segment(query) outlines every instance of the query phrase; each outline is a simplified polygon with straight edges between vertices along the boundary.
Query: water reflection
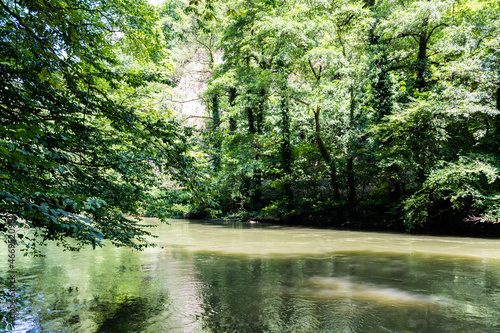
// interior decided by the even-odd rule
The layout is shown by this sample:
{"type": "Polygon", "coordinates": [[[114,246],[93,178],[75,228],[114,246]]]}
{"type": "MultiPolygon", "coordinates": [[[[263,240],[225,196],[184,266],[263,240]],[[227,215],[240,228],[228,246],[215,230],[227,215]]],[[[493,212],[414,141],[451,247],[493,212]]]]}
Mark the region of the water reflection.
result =
{"type": "Polygon", "coordinates": [[[113,300],[109,300],[102,302],[96,299],[90,307],[89,305],[89,310],[93,312],[95,320],[98,325],[95,331],[104,333],[107,332],[140,332],[145,327],[147,327],[149,319],[158,316],[168,309],[168,298],[163,294],[159,294],[152,297],[141,297],[133,298],[126,296],[124,298],[113,300]]]}
{"type": "Polygon", "coordinates": [[[500,313],[500,303],[497,297],[476,287],[484,283],[477,271],[487,269],[492,289],[498,293],[500,278],[498,263],[493,266],[471,260],[452,262],[447,258],[448,267],[441,265],[445,259],[425,256],[385,256],[361,253],[350,253],[326,258],[266,259],[248,259],[229,257],[220,258],[210,264],[210,257],[205,257],[197,263],[198,272],[197,278],[203,282],[203,328],[208,332],[453,332],[468,327],[467,332],[494,332],[497,328],[496,319],[500,313]],[[471,276],[477,276],[471,280],[462,279],[471,276]],[[446,281],[452,273],[453,281],[446,281]]]}
{"type": "Polygon", "coordinates": [[[414,293],[393,288],[383,287],[367,284],[355,282],[351,279],[326,277],[312,277],[305,282],[307,287],[300,290],[307,296],[318,298],[335,299],[348,299],[356,301],[371,302],[398,306],[400,305],[407,306],[436,305],[445,304],[446,300],[441,297],[414,293]]]}
{"type": "MultiPolygon", "coordinates": [[[[451,256],[453,250],[444,244],[457,249],[459,239],[441,239],[432,252],[406,250],[396,241],[396,251],[391,253],[389,240],[400,239],[398,235],[366,234],[365,242],[358,234],[330,235],[328,231],[320,235],[318,230],[281,228],[269,229],[217,226],[181,222],[161,229],[160,247],[139,252],[109,247],[69,254],[49,245],[46,258],[18,258],[19,283],[24,285],[23,290],[26,305],[21,312],[17,332],[238,332],[500,332],[500,261],[493,254],[486,257],[451,256]],[[308,238],[300,236],[300,230],[337,244],[337,249],[318,254],[308,238]],[[349,238],[374,245],[374,251],[346,251],[349,238]],[[288,244],[291,255],[281,254],[288,244]],[[386,244],[375,243],[375,238],[386,244]],[[238,250],[228,253],[233,247],[238,250]]],[[[468,246],[478,253],[494,253],[495,243],[465,239],[458,253],[468,246]]],[[[6,262],[0,262],[0,269],[6,269],[6,262]]],[[[413,242],[412,249],[422,246],[413,242]]]]}

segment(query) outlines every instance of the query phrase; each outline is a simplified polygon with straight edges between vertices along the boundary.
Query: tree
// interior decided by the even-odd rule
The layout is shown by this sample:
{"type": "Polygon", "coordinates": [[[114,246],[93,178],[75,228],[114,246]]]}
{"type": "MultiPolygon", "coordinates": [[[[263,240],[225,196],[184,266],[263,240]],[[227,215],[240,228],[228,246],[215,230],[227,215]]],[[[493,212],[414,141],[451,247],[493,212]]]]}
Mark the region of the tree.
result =
{"type": "MultiPolygon", "coordinates": [[[[398,1],[342,0],[328,1],[260,1],[241,4],[247,14],[231,16],[221,22],[224,27],[217,47],[224,52],[224,63],[215,70],[208,91],[217,93],[218,117],[223,131],[227,124],[229,136],[222,138],[218,184],[231,211],[236,200],[253,214],[268,213],[281,218],[320,214],[355,218],[367,214],[384,220],[405,219],[407,226],[414,226],[432,216],[457,212],[462,217],[496,222],[498,186],[498,137],[500,101],[498,49],[498,5],[495,1],[411,0],[398,1]],[[449,186],[448,181],[456,177],[460,187],[449,186]]],[[[234,0],[228,7],[237,6],[239,2],[234,0]]]]}
{"type": "Polygon", "coordinates": [[[50,0],[41,2],[2,0],[0,4],[0,87],[0,197],[1,231],[6,232],[5,220],[14,219],[19,229],[18,236],[31,248],[48,240],[54,240],[72,250],[88,244],[101,246],[103,240],[108,239],[115,245],[141,248],[149,244],[145,237],[151,234],[134,220],[153,199],[149,191],[164,181],[163,172],[178,181],[197,178],[192,166],[192,158],[187,155],[189,130],[168,119],[162,111],[144,103],[150,82],[170,84],[169,69],[162,39],[155,25],[157,18],[155,11],[145,1],[115,0],[102,1],[50,0]],[[69,243],[67,235],[77,241],[69,243]]]}
{"type": "Polygon", "coordinates": [[[432,44],[432,57],[428,56],[426,61],[432,70],[432,80],[426,80],[425,93],[413,92],[406,96],[406,101],[398,106],[401,110],[386,117],[387,122],[377,126],[386,145],[381,151],[380,165],[386,168],[396,164],[405,171],[405,181],[410,188],[410,194],[403,201],[402,207],[407,225],[412,226],[449,214],[456,219],[486,222],[497,222],[499,214],[497,200],[499,194],[498,131],[497,127],[498,111],[495,102],[498,84],[498,46],[498,42],[493,42],[498,32],[498,5],[488,1],[460,3],[442,3],[438,1],[421,7],[436,21],[427,35],[427,42],[433,33],[439,33],[441,38],[432,44]],[[427,11],[442,6],[446,11],[427,11]]]}

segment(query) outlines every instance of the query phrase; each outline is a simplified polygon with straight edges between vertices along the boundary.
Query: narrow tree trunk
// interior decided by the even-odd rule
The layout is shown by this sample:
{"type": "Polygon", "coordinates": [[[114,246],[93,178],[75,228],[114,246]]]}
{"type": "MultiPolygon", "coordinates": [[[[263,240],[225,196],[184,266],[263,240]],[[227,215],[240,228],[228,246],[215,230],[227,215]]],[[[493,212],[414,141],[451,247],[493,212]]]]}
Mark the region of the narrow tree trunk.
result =
{"type": "MultiPolygon", "coordinates": [[[[263,132],[264,115],[265,111],[266,95],[266,90],[262,87],[259,92],[259,103],[256,109],[257,111],[254,118],[255,124],[254,130],[256,134],[262,134],[263,132]]],[[[256,207],[259,207],[261,203],[262,193],[262,171],[260,168],[256,168],[254,176],[254,180],[255,188],[253,201],[256,207]]],[[[260,148],[259,146],[255,158],[257,161],[261,159],[260,148]]]]}
{"type": "Polygon", "coordinates": [[[284,85],[281,90],[281,131],[282,135],[281,142],[281,152],[282,168],[285,174],[289,174],[291,171],[291,161],[290,128],[290,118],[288,101],[288,97],[286,94],[286,86],[284,85]]]}
{"type": "Polygon", "coordinates": [[[354,207],[356,197],[355,188],[354,172],[353,168],[354,154],[354,143],[355,137],[352,133],[354,130],[354,119],[355,103],[354,88],[351,84],[350,91],[350,101],[349,124],[349,129],[348,150],[347,168],[348,186],[349,193],[348,194],[348,200],[350,208],[354,207]]]}
{"type": "MultiPolygon", "coordinates": [[[[234,108],[237,92],[236,88],[231,87],[229,90],[229,105],[234,108]]],[[[237,123],[235,118],[234,117],[230,117],[229,120],[229,134],[232,135],[233,135],[237,128],[237,123]]]]}
{"type": "Polygon", "coordinates": [[[255,125],[253,108],[251,106],[247,106],[246,109],[247,116],[248,122],[248,130],[249,134],[255,134],[255,125]]]}
{"type": "Polygon", "coordinates": [[[264,119],[266,100],[267,100],[266,91],[264,88],[261,88],[259,92],[259,105],[257,109],[257,113],[255,119],[256,127],[256,131],[258,134],[262,134],[263,132],[264,119]]]}
{"type": "MultiPolygon", "coordinates": [[[[213,123],[212,130],[217,136],[218,134],[217,128],[218,130],[220,123],[220,114],[219,109],[218,96],[216,95],[212,97],[212,119],[213,123]]],[[[218,170],[220,167],[221,144],[221,141],[218,137],[214,145],[215,155],[213,159],[213,165],[215,170],[218,170]]]]}
{"type": "Polygon", "coordinates": [[[375,80],[376,80],[374,85],[375,89],[375,98],[374,104],[376,111],[376,121],[377,123],[381,122],[384,117],[392,114],[393,104],[392,85],[389,73],[387,70],[387,57],[384,53],[375,65],[381,69],[377,76],[375,80]]]}
{"type": "Polygon", "coordinates": [[[336,200],[340,200],[340,194],[338,182],[337,177],[337,172],[334,161],[331,159],[330,155],[327,151],[321,138],[321,131],[319,119],[320,112],[321,110],[319,105],[314,113],[315,121],[315,138],[317,146],[323,159],[327,165],[329,169],[330,173],[331,183],[334,190],[334,197],[336,200]]]}
{"type": "MultiPolygon", "coordinates": [[[[247,190],[246,197],[250,199],[247,209],[251,210],[255,210],[256,198],[257,196],[255,192],[256,184],[255,180],[256,176],[255,174],[251,177],[245,177],[244,183],[245,185],[244,189],[247,190]]],[[[256,131],[255,126],[254,112],[254,108],[252,104],[248,104],[245,108],[245,114],[247,118],[248,124],[248,133],[252,142],[253,142],[256,131]]],[[[258,155],[254,156],[254,160],[258,160],[258,155]]],[[[252,93],[252,90],[247,93],[252,93]]]]}
{"type": "Polygon", "coordinates": [[[423,91],[427,85],[426,78],[428,70],[427,49],[427,44],[428,40],[427,31],[428,21],[429,20],[425,19],[422,33],[420,34],[419,41],[419,46],[416,66],[417,72],[416,87],[420,90],[418,91],[423,91]]]}
{"type": "MultiPolygon", "coordinates": [[[[493,119],[492,127],[494,128],[496,139],[497,144],[492,147],[494,147],[493,149],[497,151],[499,150],[500,146],[500,115],[496,115],[493,119]]],[[[499,86],[496,91],[496,108],[500,113],[500,86],[499,86]]]]}
{"type": "Polygon", "coordinates": [[[348,199],[349,205],[350,207],[354,207],[355,202],[356,198],[355,185],[354,175],[353,168],[353,158],[352,156],[348,158],[347,163],[347,167],[348,187],[349,192],[348,195],[348,199]]]}
{"type": "MultiPolygon", "coordinates": [[[[247,106],[246,111],[248,119],[248,132],[252,137],[253,141],[255,134],[261,134],[263,129],[263,118],[265,98],[265,90],[261,88],[259,96],[263,97],[259,100],[259,105],[255,107],[253,105],[247,106]]],[[[252,209],[258,209],[260,205],[262,194],[262,172],[259,168],[255,168],[251,183],[251,188],[253,191],[251,198],[251,205],[252,209]]],[[[256,161],[259,161],[261,157],[260,154],[260,147],[257,147],[257,151],[254,157],[256,161]]]]}
{"type": "MultiPolygon", "coordinates": [[[[281,105],[281,130],[282,134],[281,143],[281,156],[282,168],[285,178],[291,174],[292,156],[291,152],[290,135],[290,119],[288,102],[288,98],[286,94],[286,87],[284,84],[282,88],[281,105]]],[[[287,179],[284,185],[284,193],[287,198],[287,206],[291,205],[293,198],[293,194],[290,183],[287,179]]]]}
{"type": "MultiPolygon", "coordinates": [[[[256,169],[253,175],[250,180],[250,209],[254,211],[257,207],[260,200],[261,192],[260,188],[261,180],[261,174],[260,170],[256,169]]],[[[252,142],[256,139],[254,137],[256,133],[255,116],[253,106],[247,106],[246,110],[248,121],[248,134],[250,134],[252,142]]],[[[261,158],[258,150],[253,158],[257,161],[261,158]]]]}

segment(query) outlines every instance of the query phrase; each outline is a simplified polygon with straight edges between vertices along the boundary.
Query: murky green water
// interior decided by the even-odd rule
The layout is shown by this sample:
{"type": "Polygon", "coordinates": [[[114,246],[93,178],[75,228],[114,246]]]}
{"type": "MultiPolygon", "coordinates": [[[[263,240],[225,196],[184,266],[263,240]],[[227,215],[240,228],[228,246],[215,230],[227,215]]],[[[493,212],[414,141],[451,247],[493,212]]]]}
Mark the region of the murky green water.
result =
{"type": "MultiPolygon", "coordinates": [[[[436,237],[294,228],[265,227],[245,224],[211,225],[178,220],[155,230],[160,237],[157,241],[160,247],[139,252],[109,247],[75,253],[64,252],[53,246],[48,247],[44,258],[17,257],[18,284],[22,285],[22,294],[26,301],[17,324],[18,332],[290,332],[500,332],[500,240],[436,237]]],[[[0,268],[4,273],[7,268],[6,248],[3,244],[0,248],[0,268]]]]}

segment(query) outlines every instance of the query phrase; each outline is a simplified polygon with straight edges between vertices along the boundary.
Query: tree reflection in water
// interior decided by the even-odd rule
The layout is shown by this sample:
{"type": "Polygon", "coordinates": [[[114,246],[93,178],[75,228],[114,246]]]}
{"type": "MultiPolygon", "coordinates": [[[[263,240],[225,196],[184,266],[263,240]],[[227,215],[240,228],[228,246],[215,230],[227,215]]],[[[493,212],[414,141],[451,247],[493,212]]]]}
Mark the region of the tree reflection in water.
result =
{"type": "Polygon", "coordinates": [[[357,253],[350,253],[326,258],[290,258],[286,259],[201,256],[197,262],[197,279],[202,281],[202,327],[208,332],[375,332],[401,331],[422,332],[453,332],[465,327],[470,327],[469,332],[486,332],[496,327],[495,316],[499,315],[500,301],[479,287],[485,283],[498,293],[500,285],[500,272],[487,269],[488,274],[481,276],[482,264],[475,260],[445,258],[409,255],[388,255],[357,253]],[[470,326],[469,318],[480,316],[482,320],[470,326]]]}

